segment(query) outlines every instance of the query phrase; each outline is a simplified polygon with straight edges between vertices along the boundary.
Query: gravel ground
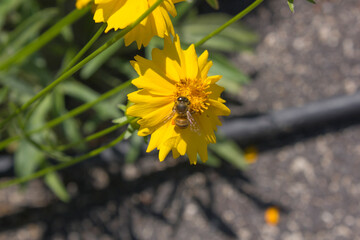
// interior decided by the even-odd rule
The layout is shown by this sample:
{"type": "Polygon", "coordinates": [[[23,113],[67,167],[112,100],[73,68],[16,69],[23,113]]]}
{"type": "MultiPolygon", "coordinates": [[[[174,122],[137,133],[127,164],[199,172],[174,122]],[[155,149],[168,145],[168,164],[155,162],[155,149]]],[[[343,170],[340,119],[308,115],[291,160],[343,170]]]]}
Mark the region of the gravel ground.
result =
{"type": "MultiPolygon", "coordinates": [[[[0,239],[103,239],[195,239],[239,239],[243,240],[274,239],[294,240],[307,239],[335,240],[346,239],[360,239],[360,208],[359,204],[360,190],[360,126],[356,124],[339,124],[335,126],[328,126],[310,133],[258,143],[259,155],[257,160],[245,173],[225,164],[216,170],[202,165],[190,166],[185,159],[167,159],[165,163],[160,163],[150,154],[146,155],[135,165],[126,165],[121,161],[126,144],[102,153],[101,160],[93,159],[62,172],[63,178],[72,197],[71,203],[61,203],[38,181],[31,182],[25,192],[14,186],[0,191],[0,239]],[[269,225],[264,220],[265,209],[275,205],[280,211],[280,222],[276,225],[269,225]]],[[[260,41],[253,54],[244,54],[234,59],[237,65],[253,77],[253,82],[244,88],[239,98],[245,105],[232,107],[234,115],[240,116],[252,113],[259,113],[304,105],[311,102],[339,95],[352,94],[359,89],[360,61],[360,2],[353,0],[344,1],[338,0],[320,1],[315,5],[302,1],[295,1],[296,13],[292,15],[285,0],[266,1],[255,11],[243,20],[260,35],[260,41]]]]}

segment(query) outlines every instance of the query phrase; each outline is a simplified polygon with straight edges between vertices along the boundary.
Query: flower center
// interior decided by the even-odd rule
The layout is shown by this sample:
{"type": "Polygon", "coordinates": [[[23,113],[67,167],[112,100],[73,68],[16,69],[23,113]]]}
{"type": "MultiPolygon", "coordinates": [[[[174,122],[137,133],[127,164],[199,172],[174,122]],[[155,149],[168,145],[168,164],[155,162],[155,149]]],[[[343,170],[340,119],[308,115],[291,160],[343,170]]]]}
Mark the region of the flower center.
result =
{"type": "Polygon", "coordinates": [[[176,85],[176,89],[177,89],[174,95],[174,101],[176,101],[178,97],[187,97],[190,102],[190,112],[193,113],[201,113],[205,110],[207,109],[210,104],[208,101],[208,95],[212,93],[210,91],[206,91],[209,87],[209,83],[201,80],[202,79],[181,79],[176,85]]]}

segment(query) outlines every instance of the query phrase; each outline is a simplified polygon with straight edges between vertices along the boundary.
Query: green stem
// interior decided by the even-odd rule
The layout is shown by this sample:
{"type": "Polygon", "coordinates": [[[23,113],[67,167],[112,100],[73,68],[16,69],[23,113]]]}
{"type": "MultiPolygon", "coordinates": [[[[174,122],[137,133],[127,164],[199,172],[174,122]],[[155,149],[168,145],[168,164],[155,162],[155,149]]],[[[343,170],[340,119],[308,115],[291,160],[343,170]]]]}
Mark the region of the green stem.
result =
{"type": "Polygon", "coordinates": [[[50,121],[44,125],[44,126],[29,132],[31,134],[42,131],[43,130],[49,128],[51,128],[70,118],[75,116],[87,110],[96,104],[108,98],[122,90],[131,85],[131,80],[128,80],[128,81],[113,89],[101,95],[100,97],[93,101],[82,105],[57,118],[50,121]]]}
{"type": "Polygon", "coordinates": [[[212,32],[196,43],[194,44],[196,48],[197,47],[203,44],[208,40],[218,34],[230,25],[239,20],[250,12],[260,4],[263,0],[257,0],[254,2],[249,6],[231,19],[221,26],[212,32]]]}
{"type": "Polygon", "coordinates": [[[138,119],[134,117],[130,117],[130,118],[123,122],[112,126],[100,131],[93,134],[87,137],[76,142],[75,142],[57,147],[56,150],[60,151],[64,151],[72,147],[85,142],[88,142],[101,137],[116,130],[117,129],[135,120],[137,120],[138,119]]]}
{"type": "Polygon", "coordinates": [[[14,179],[0,183],[0,189],[8,187],[14,185],[24,183],[31,180],[44,176],[49,173],[66,168],[85,160],[91,157],[95,156],[99,154],[103,151],[115,145],[123,139],[125,135],[126,131],[125,131],[117,138],[104,146],[98,148],[85,154],[75,158],[67,162],[64,162],[57,165],[45,168],[39,171],[27,176],[19,178],[14,179]]]}
{"type": "Polygon", "coordinates": [[[0,123],[0,129],[8,122],[21,112],[25,110],[40,98],[48,93],[55,87],[60,83],[70,77],[87,63],[109,47],[115,43],[115,42],[123,37],[152,12],[155,8],[161,4],[165,0],[157,0],[153,5],[138,18],[135,22],[131,24],[112,38],[103,45],[96,50],[91,54],[76,65],[67,71],[53,82],[38,93],[26,103],[14,112],[7,117],[4,121],[0,123]]]}
{"type": "Polygon", "coordinates": [[[37,149],[45,154],[49,157],[60,160],[61,161],[67,161],[71,159],[71,158],[64,156],[59,152],[55,152],[50,149],[47,149],[46,146],[44,146],[38,143],[29,136],[27,135],[25,135],[25,123],[21,118],[20,116],[17,116],[18,126],[20,126],[20,133],[19,135],[31,144],[37,149]]]}
{"type": "Polygon", "coordinates": [[[0,142],[0,150],[1,150],[7,146],[11,143],[17,140],[21,139],[21,137],[19,136],[14,136],[9,138],[8,138],[0,142]]]}
{"type": "Polygon", "coordinates": [[[0,63],[0,70],[7,69],[11,64],[18,63],[24,60],[24,59],[38,50],[50,41],[59,34],[64,27],[74,22],[80,18],[86,13],[90,10],[90,6],[87,7],[80,10],[75,10],[70,13],[36,39],[16,53],[16,54],[8,58],[4,61],[0,63]]]}
{"type": "Polygon", "coordinates": [[[24,135],[23,138],[24,138],[37,149],[42,152],[47,156],[62,162],[69,161],[71,160],[71,157],[66,156],[62,153],[58,151],[56,152],[51,149],[46,147],[46,146],[40,144],[34,140],[29,136],[24,135]]]}
{"type": "Polygon", "coordinates": [[[92,38],[90,40],[78,53],[70,62],[65,69],[63,69],[59,75],[60,75],[67,71],[77,63],[75,62],[79,62],[78,61],[85,53],[93,44],[100,36],[104,31],[106,28],[107,24],[105,23],[102,24],[102,25],[92,38]]]}
{"type": "MultiPolygon", "coordinates": [[[[131,85],[131,80],[128,80],[128,81],[109,91],[101,95],[100,97],[93,101],[82,105],[74,109],[63,115],[48,122],[43,126],[25,133],[25,135],[29,136],[33,134],[41,131],[45,129],[51,128],[70,118],[75,116],[87,110],[98,103],[112,96],[122,90],[131,85]]],[[[2,149],[11,143],[12,142],[21,139],[21,136],[14,136],[0,142],[0,150],[2,149]]]]}
{"type": "Polygon", "coordinates": [[[35,141],[29,136],[24,135],[24,132],[21,137],[26,139],[28,141],[36,148],[41,151],[48,156],[59,161],[65,162],[66,161],[70,161],[71,157],[67,156],[62,153],[61,152],[79,144],[93,140],[101,137],[116,130],[117,129],[124,126],[125,125],[137,120],[139,119],[134,117],[130,117],[125,121],[95,133],[85,138],[75,142],[65,145],[60,146],[55,149],[52,149],[46,146],[44,146],[40,144],[35,141]]]}
{"type": "MultiPolygon", "coordinates": [[[[64,70],[62,70],[60,75],[62,74],[72,67],[83,55],[93,44],[100,36],[102,34],[106,27],[106,24],[104,23],[90,40],[79,52],[71,61],[64,70]]],[[[31,112],[26,116],[27,120],[31,116],[32,112],[31,112]]],[[[41,102],[42,101],[38,101],[37,104],[40,104],[41,102]]],[[[33,108],[34,109],[37,107],[33,108]]],[[[1,146],[0,148],[1,150],[1,146]]]]}

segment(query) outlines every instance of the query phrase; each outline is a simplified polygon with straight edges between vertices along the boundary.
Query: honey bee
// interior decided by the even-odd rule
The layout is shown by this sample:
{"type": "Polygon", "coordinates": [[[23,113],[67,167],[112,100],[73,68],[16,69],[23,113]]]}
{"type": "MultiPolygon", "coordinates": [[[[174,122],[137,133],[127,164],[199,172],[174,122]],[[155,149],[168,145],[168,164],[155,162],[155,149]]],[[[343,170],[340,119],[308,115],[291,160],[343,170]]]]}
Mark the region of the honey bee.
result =
{"type": "Polygon", "coordinates": [[[165,122],[166,122],[174,117],[175,113],[177,114],[177,115],[174,120],[174,124],[181,129],[186,129],[189,125],[191,131],[195,132],[200,135],[200,130],[198,125],[196,121],[192,115],[193,114],[190,110],[190,104],[191,104],[187,97],[181,96],[176,99],[172,112],[166,119],[165,122]]]}

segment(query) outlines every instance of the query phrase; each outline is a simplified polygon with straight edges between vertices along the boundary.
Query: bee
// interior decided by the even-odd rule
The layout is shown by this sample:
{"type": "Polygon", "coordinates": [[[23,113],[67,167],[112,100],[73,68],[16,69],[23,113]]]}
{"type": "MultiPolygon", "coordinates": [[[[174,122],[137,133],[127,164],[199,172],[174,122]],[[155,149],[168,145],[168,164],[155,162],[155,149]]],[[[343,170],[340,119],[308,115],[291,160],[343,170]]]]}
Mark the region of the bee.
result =
{"type": "Polygon", "coordinates": [[[166,122],[171,119],[175,116],[175,112],[177,114],[174,120],[174,124],[181,129],[185,129],[189,126],[191,131],[195,132],[200,135],[200,130],[198,125],[196,121],[192,115],[194,113],[190,111],[190,104],[191,104],[188,98],[183,96],[181,96],[176,99],[172,112],[166,119],[165,122],[166,122]]]}

